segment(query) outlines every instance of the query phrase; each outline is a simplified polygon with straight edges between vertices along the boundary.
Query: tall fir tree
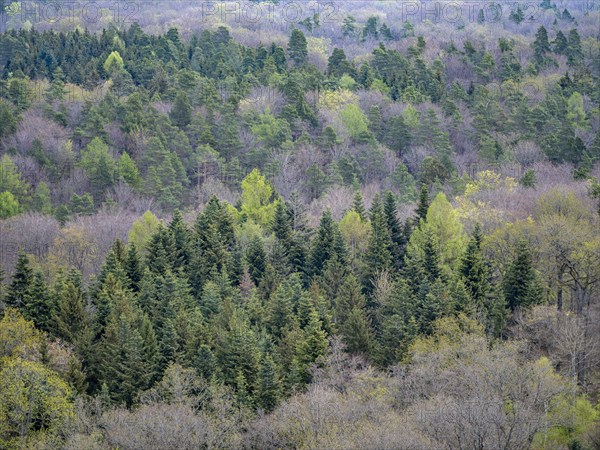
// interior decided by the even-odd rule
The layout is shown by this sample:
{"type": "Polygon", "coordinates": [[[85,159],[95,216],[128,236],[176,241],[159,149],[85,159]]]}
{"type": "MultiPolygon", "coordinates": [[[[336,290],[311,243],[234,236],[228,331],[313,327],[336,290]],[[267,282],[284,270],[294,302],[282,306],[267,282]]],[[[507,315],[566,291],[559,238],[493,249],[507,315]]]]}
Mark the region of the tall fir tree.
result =
{"type": "Polygon", "coordinates": [[[505,275],[503,287],[507,306],[512,310],[519,308],[526,308],[538,304],[542,301],[542,292],[536,271],[533,264],[530,248],[525,240],[521,239],[516,243],[516,254],[505,275]]]}

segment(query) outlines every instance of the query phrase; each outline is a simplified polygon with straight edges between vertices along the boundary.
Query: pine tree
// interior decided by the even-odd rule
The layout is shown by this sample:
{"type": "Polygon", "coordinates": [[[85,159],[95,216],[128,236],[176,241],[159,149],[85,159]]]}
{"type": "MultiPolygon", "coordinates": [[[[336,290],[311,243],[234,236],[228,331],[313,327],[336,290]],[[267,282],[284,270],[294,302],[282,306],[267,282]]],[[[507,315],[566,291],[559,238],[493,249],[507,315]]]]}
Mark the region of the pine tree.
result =
{"type": "Polygon", "coordinates": [[[518,3],[516,9],[512,10],[509,16],[509,20],[510,20],[519,25],[524,21],[525,17],[525,16],[524,12],[519,4],[518,3]]]}
{"type": "Polygon", "coordinates": [[[188,97],[183,91],[179,91],[177,95],[171,111],[170,116],[172,123],[179,128],[183,129],[191,124],[192,118],[192,108],[188,97]]]}
{"type": "Polygon", "coordinates": [[[581,65],[583,63],[584,59],[580,36],[577,29],[571,29],[568,36],[568,46],[566,52],[568,58],[568,62],[569,66],[574,67],[581,65]]]}
{"type": "Polygon", "coordinates": [[[516,254],[514,259],[508,268],[504,278],[504,294],[507,306],[512,310],[519,308],[526,308],[540,303],[542,299],[542,293],[537,274],[534,268],[529,247],[525,240],[521,239],[516,243],[516,254]]]}
{"type": "Polygon", "coordinates": [[[557,33],[555,40],[553,42],[553,49],[555,53],[560,54],[565,54],[567,53],[568,45],[568,41],[564,34],[560,29],[557,33]]]}
{"type": "Polygon", "coordinates": [[[287,48],[289,57],[296,65],[300,66],[304,64],[308,61],[308,54],[307,41],[305,35],[301,31],[296,28],[293,28],[290,37],[287,48]]]}
{"type": "Polygon", "coordinates": [[[542,68],[546,67],[549,61],[549,57],[545,55],[551,51],[546,28],[544,26],[540,26],[536,33],[536,37],[532,45],[534,52],[534,59],[536,64],[538,68],[542,68]]]}
{"type": "Polygon", "coordinates": [[[5,302],[6,306],[21,309],[25,308],[30,296],[32,283],[33,283],[33,272],[31,268],[27,254],[21,251],[18,256],[14,274],[11,283],[8,288],[5,302]]]}

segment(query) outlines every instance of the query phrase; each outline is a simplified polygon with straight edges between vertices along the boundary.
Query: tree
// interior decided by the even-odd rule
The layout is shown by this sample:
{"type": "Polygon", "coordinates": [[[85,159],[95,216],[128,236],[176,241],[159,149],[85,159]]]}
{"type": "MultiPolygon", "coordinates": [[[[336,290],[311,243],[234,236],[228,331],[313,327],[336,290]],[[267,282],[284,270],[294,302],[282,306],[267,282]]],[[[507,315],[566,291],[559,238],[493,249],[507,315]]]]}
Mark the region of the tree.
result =
{"type": "Polygon", "coordinates": [[[17,121],[13,112],[8,102],[7,103],[4,99],[0,99],[0,139],[13,134],[16,130],[17,121]]]}
{"type": "Polygon", "coordinates": [[[420,220],[427,221],[427,210],[428,212],[430,202],[429,197],[429,191],[428,187],[423,183],[421,186],[418,204],[416,211],[416,215],[415,222],[418,227],[420,220]]]}
{"type": "Polygon", "coordinates": [[[139,174],[139,170],[134,160],[130,156],[127,152],[123,152],[119,158],[117,164],[117,168],[118,178],[124,181],[131,187],[135,189],[140,187],[141,183],[141,179],[139,174]]]}
{"type": "Polygon", "coordinates": [[[155,197],[163,207],[176,207],[180,204],[183,191],[183,184],[187,184],[188,180],[180,159],[177,154],[168,150],[160,139],[155,137],[150,140],[148,147],[142,161],[145,168],[143,172],[145,182],[144,187],[147,193],[155,197]]]}
{"type": "Polygon", "coordinates": [[[20,213],[21,208],[18,201],[11,192],[4,192],[0,193],[0,219],[6,219],[14,216],[20,213]]]}
{"type": "Polygon", "coordinates": [[[311,368],[312,364],[321,365],[328,346],[328,341],[326,332],[322,328],[322,323],[316,311],[313,309],[309,316],[309,321],[296,345],[294,361],[299,384],[302,385],[308,384],[312,379],[311,368]]]}
{"type": "Polygon", "coordinates": [[[20,251],[17,261],[14,274],[10,285],[9,286],[5,302],[8,307],[13,307],[19,309],[23,309],[29,300],[29,297],[31,293],[31,286],[33,282],[33,272],[30,266],[29,259],[26,253],[20,251]]]}
{"type": "Polygon", "coordinates": [[[378,196],[374,201],[370,212],[371,218],[371,232],[366,253],[364,258],[365,262],[364,285],[369,287],[369,292],[371,291],[375,277],[381,272],[388,271],[392,268],[392,255],[390,250],[393,246],[383,209],[384,208],[378,196]]]}
{"type": "Polygon", "coordinates": [[[32,200],[32,207],[34,210],[42,213],[48,215],[52,214],[52,207],[50,195],[50,191],[47,184],[44,182],[40,182],[36,187],[32,200]]]}
{"type": "Polygon", "coordinates": [[[250,243],[246,252],[246,258],[248,265],[248,270],[253,282],[257,285],[259,285],[265,270],[266,262],[266,256],[263,245],[262,239],[257,235],[250,243]]]}
{"type": "Polygon", "coordinates": [[[345,53],[342,49],[338,48],[334,48],[332,53],[328,60],[328,67],[327,71],[329,76],[337,77],[338,78],[345,74],[354,75],[355,71],[351,64],[347,59],[345,53]]]}
{"type": "Polygon", "coordinates": [[[542,299],[542,294],[537,274],[534,268],[528,244],[525,240],[521,239],[516,243],[516,254],[505,275],[503,287],[506,301],[511,310],[519,308],[526,308],[540,303],[542,299]]]}
{"type": "Polygon", "coordinates": [[[291,32],[290,37],[288,44],[287,50],[289,59],[293,61],[296,65],[300,66],[304,64],[308,61],[308,52],[307,41],[305,35],[301,31],[294,27],[291,32]]]}
{"type": "Polygon", "coordinates": [[[36,270],[33,275],[27,298],[24,305],[23,311],[25,318],[34,322],[36,326],[45,331],[49,331],[52,324],[52,305],[46,282],[42,271],[36,270]]]}
{"type": "Polygon", "coordinates": [[[12,358],[2,364],[0,371],[0,396],[2,400],[0,404],[0,443],[3,447],[12,448],[17,448],[37,437],[46,435],[49,439],[60,434],[66,424],[75,417],[75,409],[71,400],[72,392],[68,385],[53,371],[38,362],[24,360],[20,358],[12,358]]]}
{"type": "Polygon", "coordinates": [[[113,185],[115,179],[116,169],[116,165],[113,157],[109,154],[108,147],[100,138],[94,138],[86,147],[81,156],[81,166],[86,172],[92,187],[92,192],[95,199],[100,199],[105,190],[113,185]]]}
{"type": "Polygon", "coordinates": [[[534,59],[536,64],[538,68],[542,68],[546,67],[551,59],[546,56],[551,50],[547,32],[546,28],[544,26],[540,26],[536,33],[536,37],[532,45],[534,52],[534,59]]]}
{"type": "Polygon", "coordinates": [[[340,262],[344,264],[346,260],[346,250],[339,229],[332,216],[330,211],[328,210],[323,213],[317,234],[312,244],[312,249],[309,258],[309,269],[312,276],[321,274],[327,262],[335,255],[340,262]]]}
{"type": "Polygon", "coordinates": [[[111,73],[113,70],[122,69],[124,68],[124,62],[121,56],[118,51],[112,51],[109,55],[104,62],[103,67],[106,73],[111,73]]]}
{"type": "Polygon", "coordinates": [[[577,29],[571,29],[568,36],[568,46],[566,52],[568,59],[568,64],[573,67],[576,67],[582,64],[584,60],[583,52],[581,44],[581,40],[577,29]]]}
{"type": "Polygon", "coordinates": [[[278,373],[277,367],[270,354],[264,354],[261,360],[257,380],[257,385],[255,389],[256,393],[256,404],[267,412],[271,412],[277,405],[281,396],[281,384],[278,373]]]}
{"type": "Polygon", "coordinates": [[[509,20],[510,20],[519,25],[524,21],[525,17],[525,16],[524,12],[519,4],[517,4],[515,9],[512,10],[509,16],[509,20]]]}
{"type": "Polygon", "coordinates": [[[348,16],[344,19],[343,23],[342,28],[343,35],[346,37],[354,37],[356,33],[356,19],[352,16],[348,16]]]}
{"type": "Polygon", "coordinates": [[[272,222],[278,200],[273,201],[274,192],[270,184],[263,175],[261,175],[258,169],[254,169],[251,173],[246,176],[242,182],[241,213],[259,225],[266,227],[272,222]]]}
{"type": "Polygon", "coordinates": [[[482,309],[485,304],[485,300],[490,290],[488,269],[481,248],[482,238],[481,227],[477,223],[467,247],[461,263],[460,272],[464,280],[465,286],[469,293],[474,304],[478,309],[482,309]]]}
{"type": "Polygon", "coordinates": [[[11,158],[5,153],[0,160],[0,193],[9,192],[18,201],[22,202],[27,200],[29,189],[29,187],[25,181],[23,181],[21,175],[11,158]]]}
{"type": "Polygon", "coordinates": [[[174,103],[170,113],[170,117],[173,124],[181,129],[183,129],[191,124],[192,118],[192,108],[190,103],[189,98],[183,91],[179,91],[177,95],[174,103]]]}
{"type": "Polygon", "coordinates": [[[157,230],[160,224],[159,219],[150,211],[146,211],[141,217],[134,222],[128,235],[128,239],[129,243],[134,245],[136,249],[140,249],[144,253],[146,252],[148,243],[157,230]]]}
{"type": "Polygon", "coordinates": [[[340,327],[340,332],[346,345],[346,350],[352,354],[358,354],[367,356],[371,355],[374,345],[374,341],[373,334],[366,312],[362,309],[354,307],[350,312],[345,322],[340,327]]]}

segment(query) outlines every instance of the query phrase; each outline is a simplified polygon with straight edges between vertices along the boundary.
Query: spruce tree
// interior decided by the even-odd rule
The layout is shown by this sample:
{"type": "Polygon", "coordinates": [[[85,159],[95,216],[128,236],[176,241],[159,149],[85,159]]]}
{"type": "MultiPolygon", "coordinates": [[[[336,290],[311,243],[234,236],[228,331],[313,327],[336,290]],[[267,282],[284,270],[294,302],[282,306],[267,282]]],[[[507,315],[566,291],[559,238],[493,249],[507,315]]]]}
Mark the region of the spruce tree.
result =
{"type": "Polygon", "coordinates": [[[416,211],[416,215],[415,222],[416,226],[419,226],[421,220],[426,221],[427,217],[427,214],[430,203],[429,195],[429,191],[428,187],[422,183],[420,191],[419,199],[416,211]]]}
{"type": "Polygon", "coordinates": [[[270,354],[264,354],[261,360],[257,380],[257,385],[255,389],[256,404],[266,412],[270,412],[276,407],[281,395],[281,384],[278,373],[277,367],[270,354]]]}
{"type": "Polygon", "coordinates": [[[52,314],[53,314],[51,301],[46,282],[43,274],[40,270],[36,270],[33,274],[33,278],[25,301],[24,310],[24,316],[28,319],[33,321],[37,327],[45,331],[50,331],[52,323],[52,314]]]}
{"type": "Polygon", "coordinates": [[[361,190],[360,191],[360,188],[355,190],[355,193],[353,203],[353,209],[360,217],[362,221],[367,221],[368,219],[364,204],[364,203],[361,190]]]}
{"type": "Polygon", "coordinates": [[[262,239],[258,236],[257,236],[251,240],[246,253],[246,259],[248,266],[248,270],[253,282],[257,285],[259,285],[262,279],[265,270],[266,262],[266,254],[264,248],[262,239]]]}
{"type": "Polygon", "coordinates": [[[490,290],[488,278],[488,269],[481,250],[482,234],[480,224],[476,225],[463,257],[460,269],[466,288],[469,293],[475,307],[480,310],[484,307],[486,298],[490,290]]]}
{"type": "Polygon", "coordinates": [[[346,261],[346,249],[340,232],[329,210],[323,213],[317,234],[312,244],[312,248],[309,259],[309,266],[310,272],[313,276],[321,274],[327,262],[334,254],[343,265],[346,261]]]}
{"type": "Polygon", "coordinates": [[[129,281],[129,287],[135,292],[139,292],[139,284],[141,280],[143,275],[143,271],[140,259],[135,243],[131,242],[128,246],[127,256],[124,265],[124,269],[127,277],[129,281]]]}
{"type": "Polygon", "coordinates": [[[365,267],[363,282],[369,292],[370,292],[373,286],[373,282],[377,274],[391,269],[393,260],[390,250],[393,246],[382,205],[378,195],[373,203],[370,213],[371,217],[371,232],[366,253],[364,257],[365,267]]]}
{"type": "Polygon", "coordinates": [[[29,298],[33,281],[33,272],[30,266],[29,259],[26,253],[21,251],[19,252],[14,274],[12,278],[12,281],[8,288],[5,302],[7,306],[17,308],[23,310],[29,300],[29,298]]]}
{"type": "Polygon", "coordinates": [[[359,354],[367,356],[371,355],[374,345],[373,332],[366,313],[363,309],[355,307],[349,313],[346,321],[340,327],[340,332],[346,345],[346,351],[352,354],[359,354]]]}
{"type": "Polygon", "coordinates": [[[407,240],[404,234],[404,229],[399,220],[397,215],[396,198],[392,192],[388,191],[385,195],[384,202],[384,213],[387,226],[391,241],[390,252],[392,256],[393,266],[396,270],[401,270],[403,265],[405,248],[406,248],[407,240]]]}
{"type": "Polygon", "coordinates": [[[516,254],[514,259],[509,266],[504,278],[504,294],[507,306],[512,310],[519,308],[526,308],[540,303],[542,299],[542,293],[537,274],[534,268],[530,249],[526,241],[521,238],[516,245],[516,254]]]}

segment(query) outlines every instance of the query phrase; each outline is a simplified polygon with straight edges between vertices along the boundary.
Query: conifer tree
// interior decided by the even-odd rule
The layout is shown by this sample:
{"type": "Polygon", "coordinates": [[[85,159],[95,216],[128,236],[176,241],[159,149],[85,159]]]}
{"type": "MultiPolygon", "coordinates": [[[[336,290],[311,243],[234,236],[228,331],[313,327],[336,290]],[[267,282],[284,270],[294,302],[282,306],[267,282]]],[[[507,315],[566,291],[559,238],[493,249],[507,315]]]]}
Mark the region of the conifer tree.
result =
{"type": "Polygon", "coordinates": [[[266,412],[270,412],[276,407],[281,395],[281,384],[278,373],[277,367],[270,354],[264,354],[261,360],[257,380],[257,385],[255,389],[256,395],[256,404],[266,412]]]}
{"type": "Polygon", "coordinates": [[[371,232],[366,253],[364,258],[365,262],[365,269],[363,282],[369,292],[373,286],[373,282],[377,274],[391,269],[393,260],[390,250],[393,245],[388,228],[386,218],[378,195],[373,203],[370,213],[371,217],[371,232]]]}
{"type": "Polygon", "coordinates": [[[368,219],[364,204],[364,203],[361,190],[360,191],[360,188],[355,190],[355,192],[353,204],[353,209],[360,217],[362,221],[367,221],[368,219]]]}
{"type": "Polygon", "coordinates": [[[296,356],[295,354],[296,369],[298,376],[298,381],[302,384],[308,384],[312,380],[312,376],[310,368],[312,364],[321,365],[321,359],[325,356],[328,346],[328,341],[326,332],[322,328],[322,324],[317,312],[314,309],[310,314],[310,318],[308,323],[302,333],[302,338],[296,343],[296,356]]]}
{"type": "Polygon", "coordinates": [[[419,226],[420,220],[427,221],[427,213],[430,203],[429,195],[429,191],[428,187],[423,183],[421,186],[418,204],[416,211],[415,225],[419,226]]]}
{"type": "Polygon", "coordinates": [[[46,282],[43,274],[40,270],[36,270],[33,275],[30,287],[27,294],[24,306],[24,316],[28,319],[33,321],[37,327],[45,331],[50,331],[52,323],[52,314],[53,314],[51,301],[46,282]]]}
{"type": "Polygon", "coordinates": [[[463,257],[460,269],[466,288],[476,308],[481,309],[485,305],[485,301],[490,289],[488,278],[488,270],[481,249],[482,235],[480,225],[476,225],[463,257]]]}
{"type": "Polygon", "coordinates": [[[533,265],[531,254],[528,244],[521,238],[516,245],[516,254],[514,259],[510,265],[504,278],[504,293],[507,306],[512,310],[519,308],[526,308],[540,303],[542,299],[542,293],[537,274],[533,265]]]}
{"type": "Polygon", "coordinates": [[[266,254],[264,250],[262,239],[258,236],[257,236],[251,240],[246,253],[246,258],[248,266],[248,270],[253,282],[257,285],[261,282],[265,270],[266,262],[266,254]]]}
{"type": "Polygon", "coordinates": [[[172,123],[177,127],[182,129],[186,127],[191,123],[192,119],[192,108],[188,97],[183,91],[179,91],[177,95],[171,111],[170,116],[172,123]]]}
{"type": "Polygon", "coordinates": [[[294,28],[291,33],[287,49],[289,58],[297,65],[300,66],[306,63],[308,59],[308,54],[307,41],[305,35],[301,31],[296,28],[294,28]]]}
{"type": "Polygon", "coordinates": [[[384,213],[387,226],[391,241],[390,252],[392,256],[393,266],[396,270],[401,270],[404,259],[403,259],[407,241],[404,235],[404,230],[398,218],[397,213],[396,200],[392,192],[388,191],[385,195],[384,202],[384,213]]]}
{"type": "Polygon", "coordinates": [[[11,283],[8,288],[5,302],[7,306],[17,308],[23,310],[29,300],[29,297],[31,293],[31,288],[33,281],[33,271],[30,266],[29,259],[25,252],[20,251],[18,257],[11,283]]]}
{"type": "Polygon", "coordinates": [[[340,332],[346,345],[346,351],[352,354],[359,354],[367,356],[371,355],[374,345],[373,333],[367,316],[364,309],[354,307],[349,313],[346,321],[340,327],[340,332]]]}
{"type": "Polygon", "coordinates": [[[129,287],[136,293],[139,289],[139,284],[141,280],[143,275],[143,271],[136,245],[133,242],[129,244],[126,259],[124,263],[124,269],[127,277],[129,281],[129,287]]]}
{"type": "Polygon", "coordinates": [[[346,260],[346,251],[343,239],[335,222],[329,210],[323,213],[317,234],[313,241],[312,248],[309,259],[309,264],[310,272],[313,276],[322,274],[325,265],[329,259],[336,255],[340,263],[344,264],[346,260]]]}

